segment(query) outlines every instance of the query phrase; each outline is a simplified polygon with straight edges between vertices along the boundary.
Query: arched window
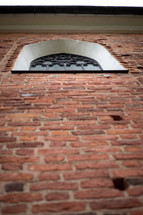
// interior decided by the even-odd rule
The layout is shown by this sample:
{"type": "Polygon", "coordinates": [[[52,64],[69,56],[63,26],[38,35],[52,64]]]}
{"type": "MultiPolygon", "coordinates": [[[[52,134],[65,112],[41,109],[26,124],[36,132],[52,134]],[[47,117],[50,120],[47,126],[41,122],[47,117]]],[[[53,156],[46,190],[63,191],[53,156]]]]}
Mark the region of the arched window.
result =
{"type": "Polygon", "coordinates": [[[86,57],[78,55],[61,53],[59,54],[55,54],[49,55],[42,57],[36,59],[31,62],[29,70],[32,71],[58,71],[93,71],[102,70],[101,66],[99,64],[96,60],[86,57]]]}
{"type": "Polygon", "coordinates": [[[24,46],[16,61],[12,71],[14,73],[45,72],[43,73],[50,72],[54,73],[59,72],[70,72],[70,71],[74,73],[81,72],[127,72],[127,70],[111,55],[107,49],[100,44],[82,41],[66,39],[60,39],[56,40],[50,40],[31,44],[24,46]]]}

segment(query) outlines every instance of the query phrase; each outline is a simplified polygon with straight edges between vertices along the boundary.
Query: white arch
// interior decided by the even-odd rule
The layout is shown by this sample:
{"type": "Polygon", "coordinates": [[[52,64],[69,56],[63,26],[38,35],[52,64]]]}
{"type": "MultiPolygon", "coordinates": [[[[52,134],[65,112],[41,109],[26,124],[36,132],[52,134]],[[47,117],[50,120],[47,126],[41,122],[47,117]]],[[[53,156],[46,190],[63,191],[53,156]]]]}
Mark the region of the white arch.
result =
{"type": "Polygon", "coordinates": [[[96,43],[75,40],[65,39],[59,39],[57,40],[50,40],[42,42],[35,43],[28,45],[24,46],[24,47],[21,52],[17,59],[17,60],[12,70],[15,71],[24,71],[24,70],[28,71],[31,61],[35,60],[37,58],[48,55],[53,54],[61,53],[74,54],[85,56],[96,60],[100,64],[104,71],[105,70],[125,70],[125,69],[103,46],[96,43]]]}

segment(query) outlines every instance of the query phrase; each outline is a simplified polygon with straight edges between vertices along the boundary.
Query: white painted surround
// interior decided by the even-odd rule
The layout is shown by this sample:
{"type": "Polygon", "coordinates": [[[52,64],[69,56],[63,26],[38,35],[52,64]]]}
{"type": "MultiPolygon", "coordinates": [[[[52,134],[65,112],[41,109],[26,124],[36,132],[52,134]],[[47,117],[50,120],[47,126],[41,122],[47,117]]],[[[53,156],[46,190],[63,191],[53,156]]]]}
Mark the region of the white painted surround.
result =
{"type": "Polygon", "coordinates": [[[12,70],[15,71],[25,71],[29,70],[30,63],[37,58],[48,55],[53,54],[64,53],[71,54],[75,54],[91,58],[96,60],[100,64],[104,71],[105,70],[125,70],[125,69],[103,46],[96,43],[87,42],[75,40],[63,39],[60,39],[56,40],[50,40],[42,42],[35,43],[28,45],[24,46],[24,47],[19,55],[15,64],[12,70]]]}

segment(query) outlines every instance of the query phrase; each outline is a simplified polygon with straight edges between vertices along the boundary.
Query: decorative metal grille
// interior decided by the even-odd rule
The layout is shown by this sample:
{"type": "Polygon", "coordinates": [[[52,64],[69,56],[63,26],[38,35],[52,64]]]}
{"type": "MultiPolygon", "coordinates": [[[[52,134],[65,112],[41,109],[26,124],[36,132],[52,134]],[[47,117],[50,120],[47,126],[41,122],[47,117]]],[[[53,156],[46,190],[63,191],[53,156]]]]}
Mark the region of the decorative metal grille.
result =
{"type": "Polygon", "coordinates": [[[60,71],[58,72],[64,71],[62,72],[69,71],[91,71],[97,71],[102,70],[102,69],[98,62],[93,59],[86,57],[78,55],[61,53],[59,54],[54,54],[38,58],[31,62],[30,67],[30,71],[47,71],[51,72],[60,71]]]}

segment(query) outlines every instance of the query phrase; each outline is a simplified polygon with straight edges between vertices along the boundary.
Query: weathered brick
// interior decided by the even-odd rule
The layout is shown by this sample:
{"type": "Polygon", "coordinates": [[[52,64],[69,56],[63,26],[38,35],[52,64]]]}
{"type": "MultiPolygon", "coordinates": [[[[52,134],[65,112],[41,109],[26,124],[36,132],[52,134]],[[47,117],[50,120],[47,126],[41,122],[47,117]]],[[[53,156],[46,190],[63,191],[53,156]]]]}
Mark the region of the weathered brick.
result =
{"type": "Polygon", "coordinates": [[[13,151],[11,150],[4,150],[0,149],[0,154],[3,155],[9,155],[13,153],[13,151]]]}
{"type": "Polygon", "coordinates": [[[141,152],[141,148],[137,146],[133,146],[131,147],[130,145],[129,147],[125,147],[125,151],[128,152],[141,152]]]}
{"type": "Polygon", "coordinates": [[[128,194],[131,196],[139,196],[143,195],[143,187],[139,186],[135,187],[133,187],[128,189],[128,194]]]}
{"type": "Polygon", "coordinates": [[[46,180],[45,181],[49,180],[54,181],[52,180],[56,181],[54,180],[59,180],[60,178],[59,174],[53,173],[47,174],[49,173],[41,173],[38,175],[38,179],[41,181],[42,181],[46,180]]]}
{"type": "Polygon", "coordinates": [[[18,149],[20,150],[16,150],[16,155],[29,156],[34,154],[34,151],[31,149],[18,149]]]}
{"type": "Polygon", "coordinates": [[[76,155],[68,156],[68,160],[73,162],[76,161],[85,161],[90,160],[88,161],[93,160],[103,160],[108,159],[108,155],[106,154],[99,154],[101,155],[97,154],[92,154],[86,155],[82,154],[84,155],[76,155]]]}
{"type": "Polygon", "coordinates": [[[62,130],[58,130],[60,131],[51,131],[51,135],[54,136],[65,136],[69,135],[68,131],[62,130]]]}
{"type": "Polygon", "coordinates": [[[58,170],[56,171],[63,170],[71,170],[72,168],[73,167],[69,164],[63,163],[65,164],[41,164],[29,165],[29,170],[36,171],[51,171],[58,170]]]}
{"type": "Polygon", "coordinates": [[[23,157],[9,156],[1,156],[0,159],[0,163],[17,163],[21,164],[26,163],[31,163],[36,162],[40,159],[37,157],[33,157],[35,156],[31,157],[23,157]]]}
{"type": "Polygon", "coordinates": [[[92,139],[93,140],[88,141],[90,140],[79,142],[72,142],[71,145],[73,147],[77,147],[75,148],[82,147],[90,147],[99,146],[97,145],[102,146],[106,146],[107,145],[108,147],[108,143],[105,139],[105,141],[100,140],[96,140],[92,139]]]}
{"type": "Polygon", "coordinates": [[[18,214],[24,212],[22,213],[26,213],[27,206],[24,204],[20,204],[22,205],[8,206],[7,206],[2,209],[2,213],[5,214],[18,214]]]}
{"type": "Polygon", "coordinates": [[[140,177],[141,176],[142,178],[143,174],[143,170],[138,168],[134,168],[130,169],[132,168],[129,168],[125,169],[117,169],[112,171],[112,174],[116,177],[140,177]]]}
{"type": "Polygon", "coordinates": [[[65,157],[66,156],[60,155],[50,155],[46,157],[45,160],[47,163],[54,162],[60,162],[64,161],[65,157]]]}
{"type": "Polygon", "coordinates": [[[76,199],[92,199],[97,198],[95,199],[108,198],[122,197],[124,196],[122,192],[118,191],[119,190],[110,189],[110,191],[107,189],[103,189],[99,188],[101,189],[88,190],[84,191],[85,190],[75,192],[75,194],[74,195],[76,199]]]}
{"type": "Polygon", "coordinates": [[[130,214],[133,215],[142,215],[143,213],[143,209],[137,209],[133,211],[132,210],[130,214]]]}
{"type": "Polygon", "coordinates": [[[30,190],[32,191],[47,190],[47,189],[50,190],[76,190],[78,187],[76,183],[62,182],[44,182],[42,183],[34,184],[30,186],[30,190]]]}
{"type": "Polygon", "coordinates": [[[17,126],[15,127],[21,126],[25,126],[23,127],[28,126],[39,126],[42,124],[39,122],[25,122],[19,121],[21,122],[9,122],[8,125],[11,126],[17,126]]]}
{"type": "Polygon", "coordinates": [[[68,180],[75,180],[79,179],[92,178],[99,178],[104,177],[102,178],[107,177],[109,177],[109,174],[107,170],[89,170],[85,171],[78,171],[74,172],[72,170],[72,172],[70,171],[66,172],[63,174],[65,179],[68,180]]]}
{"type": "Polygon", "coordinates": [[[14,203],[27,202],[41,201],[42,199],[42,198],[41,194],[35,193],[12,193],[14,194],[10,193],[12,194],[7,194],[3,196],[0,196],[0,202],[14,203]]]}
{"type": "Polygon", "coordinates": [[[78,170],[89,169],[99,169],[103,168],[101,169],[112,168],[118,168],[118,163],[117,165],[114,161],[110,161],[106,160],[104,161],[90,162],[83,163],[77,164],[75,165],[78,170]]]}
{"type": "Polygon", "coordinates": [[[21,129],[21,131],[25,131],[23,132],[28,131],[35,131],[36,129],[36,127],[34,126],[23,126],[21,129]]]}
{"type": "Polygon", "coordinates": [[[143,153],[134,153],[130,154],[124,153],[121,154],[120,152],[119,154],[115,154],[114,157],[118,160],[126,160],[133,159],[138,160],[139,159],[143,159],[143,153]]]}
{"type": "Polygon", "coordinates": [[[45,196],[47,197],[45,197],[47,201],[51,201],[60,200],[64,200],[69,199],[69,194],[67,193],[61,192],[63,193],[53,192],[55,193],[50,193],[45,196]]]}
{"type": "Polygon", "coordinates": [[[8,118],[13,119],[15,120],[13,121],[19,121],[19,118],[21,121],[25,121],[27,118],[31,118],[38,117],[39,119],[40,115],[39,113],[13,113],[15,114],[10,114],[9,113],[8,118]]]}
{"type": "Polygon", "coordinates": [[[137,199],[120,199],[116,200],[107,200],[97,201],[99,202],[95,201],[90,204],[92,210],[111,209],[122,209],[138,207],[142,206],[142,203],[137,199]]]}
{"type": "Polygon", "coordinates": [[[40,154],[49,154],[47,155],[52,154],[52,155],[55,154],[65,154],[63,155],[68,154],[77,154],[79,151],[77,149],[67,148],[57,148],[53,149],[54,148],[50,149],[39,149],[38,152],[40,154]]]}
{"type": "Polygon", "coordinates": [[[46,136],[45,139],[47,141],[54,141],[52,142],[56,141],[60,142],[63,141],[67,141],[65,142],[70,141],[77,141],[78,139],[78,137],[76,136],[46,136]]]}
{"type": "Polygon", "coordinates": [[[84,130],[82,131],[75,131],[71,133],[74,135],[89,135],[100,134],[104,134],[106,133],[102,130],[84,130]]]}
{"type": "Polygon", "coordinates": [[[121,141],[117,140],[119,141],[112,141],[111,144],[113,145],[124,146],[122,145],[126,146],[125,145],[131,146],[135,145],[139,146],[137,145],[142,145],[142,140],[119,140],[121,141]]]}
{"type": "Polygon", "coordinates": [[[10,148],[36,148],[34,147],[38,148],[36,147],[41,147],[45,144],[42,142],[37,142],[33,141],[35,142],[30,142],[16,143],[8,144],[7,147],[10,148]]]}
{"type": "Polygon", "coordinates": [[[18,192],[23,191],[24,187],[23,189],[24,185],[23,183],[9,183],[11,184],[6,184],[5,187],[5,191],[8,192],[18,192]]]}
{"type": "Polygon", "coordinates": [[[85,210],[85,204],[82,202],[64,202],[60,203],[53,203],[41,204],[33,205],[32,210],[33,213],[46,212],[72,212],[81,211],[85,210]]]}
{"type": "Polygon", "coordinates": [[[22,170],[23,168],[22,164],[12,163],[5,163],[3,164],[2,165],[2,169],[5,170],[12,170],[10,171],[18,170],[22,170]]]}
{"type": "Polygon", "coordinates": [[[110,179],[106,179],[100,178],[99,179],[95,179],[87,180],[81,182],[81,187],[84,188],[100,188],[102,187],[109,188],[107,187],[112,188],[113,186],[113,184],[111,180],[110,179]]]}
{"type": "Polygon", "coordinates": [[[123,162],[122,160],[122,165],[126,167],[141,167],[142,165],[140,160],[124,160],[123,162]]]}
{"type": "Polygon", "coordinates": [[[133,177],[131,178],[127,178],[126,177],[125,182],[128,186],[132,186],[133,185],[134,186],[143,185],[143,178],[133,177]]]}
{"type": "Polygon", "coordinates": [[[15,142],[16,140],[16,138],[14,137],[0,137],[0,143],[4,143],[15,142]]]}
{"type": "Polygon", "coordinates": [[[0,181],[4,181],[2,182],[7,181],[31,181],[34,177],[32,174],[28,173],[17,173],[14,172],[10,173],[1,173],[0,176],[0,181]]]}

